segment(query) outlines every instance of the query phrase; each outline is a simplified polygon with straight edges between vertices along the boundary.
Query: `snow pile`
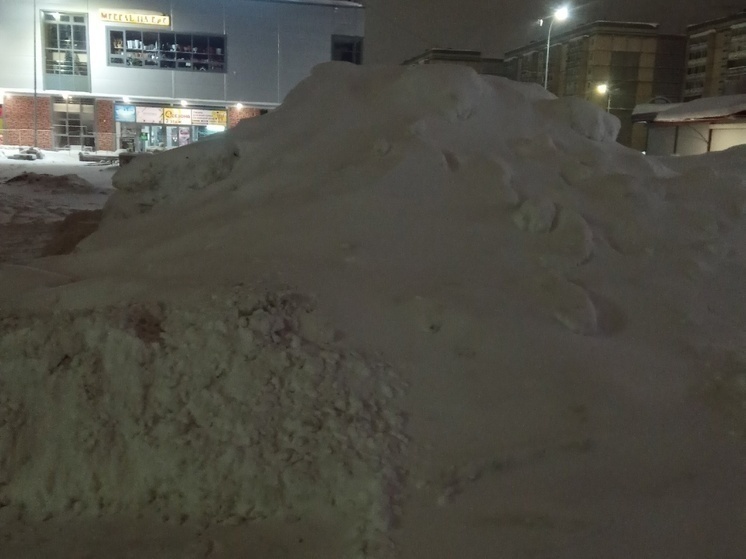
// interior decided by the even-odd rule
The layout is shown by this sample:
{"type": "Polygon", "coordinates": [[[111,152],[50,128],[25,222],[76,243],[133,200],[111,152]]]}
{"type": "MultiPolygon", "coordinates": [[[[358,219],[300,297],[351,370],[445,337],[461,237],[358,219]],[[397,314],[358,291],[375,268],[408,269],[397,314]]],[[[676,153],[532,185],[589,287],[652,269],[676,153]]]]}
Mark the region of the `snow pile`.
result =
{"type": "MultiPolygon", "coordinates": [[[[89,182],[79,176],[70,174],[61,176],[28,172],[23,172],[0,183],[0,225],[59,220],[71,210],[67,208],[64,200],[66,196],[78,194],[101,194],[101,190],[96,188],[89,182]]],[[[102,205],[104,200],[99,200],[102,205]]]]}
{"type": "Polygon", "coordinates": [[[281,108],[207,141],[134,161],[117,172],[101,226],[71,257],[48,259],[0,274],[0,304],[6,310],[1,337],[5,425],[0,495],[8,505],[44,517],[70,510],[83,516],[154,512],[168,518],[235,520],[327,514],[341,518],[338,531],[371,557],[382,556],[390,535],[402,557],[492,556],[497,545],[508,557],[697,556],[735,557],[744,542],[739,520],[743,502],[722,502],[746,489],[742,469],[744,320],[741,278],[746,277],[746,150],[730,150],[713,158],[652,159],[613,143],[620,123],[613,116],[584,101],[554,98],[539,87],[476,75],[471,69],[448,65],[366,68],[334,63],[322,65],[290,94],[281,108]]]}
{"type": "MultiPolygon", "coordinates": [[[[52,318],[30,314],[6,316],[0,325],[0,359],[4,368],[0,386],[0,468],[1,502],[22,505],[18,511],[27,519],[44,519],[58,515],[152,515],[164,521],[239,522],[280,516],[290,518],[340,514],[353,517],[355,525],[382,532],[393,502],[385,502],[399,482],[396,461],[403,439],[401,418],[395,412],[402,388],[387,367],[334,347],[332,330],[321,328],[309,302],[291,292],[276,296],[244,298],[237,294],[175,309],[156,303],[58,313],[52,318]]],[[[339,539],[355,541],[359,534],[340,534],[339,539]]]]}
{"type": "Polygon", "coordinates": [[[17,152],[11,153],[11,155],[7,155],[8,159],[29,161],[33,161],[44,158],[44,152],[38,148],[32,147],[25,148],[19,147],[17,152]]]}
{"type": "MultiPolygon", "coordinates": [[[[21,262],[46,254],[61,254],[69,252],[83,238],[95,230],[100,217],[102,207],[111,191],[110,178],[104,171],[80,168],[88,178],[67,172],[54,174],[35,172],[40,162],[34,162],[5,164],[0,171],[0,261],[21,262]]],[[[60,164],[62,158],[50,156],[51,164],[43,165],[46,171],[69,171],[69,167],[60,164]]]]}

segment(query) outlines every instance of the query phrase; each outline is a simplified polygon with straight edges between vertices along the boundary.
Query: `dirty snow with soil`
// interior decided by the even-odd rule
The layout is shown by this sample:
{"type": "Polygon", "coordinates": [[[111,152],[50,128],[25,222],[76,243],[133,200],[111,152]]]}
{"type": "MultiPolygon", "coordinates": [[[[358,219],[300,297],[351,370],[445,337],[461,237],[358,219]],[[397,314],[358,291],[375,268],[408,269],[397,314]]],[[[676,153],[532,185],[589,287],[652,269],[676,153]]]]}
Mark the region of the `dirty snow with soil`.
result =
{"type": "Polygon", "coordinates": [[[51,549],[58,556],[261,557],[557,557],[712,557],[737,559],[746,544],[746,320],[742,280],[746,275],[746,149],[690,158],[649,158],[614,143],[619,121],[591,104],[455,66],[363,67],[334,63],[318,66],[273,113],[247,121],[215,139],[135,161],[119,170],[99,228],[70,255],[0,266],[0,549],[2,557],[27,557],[51,549]]]}
{"type": "Polygon", "coordinates": [[[8,159],[19,151],[5,145],[0,151],[0,262],[22,262],[49,252],[49,244],[55,238],[65,219],[79,222],[102,208],[112,190],[111,179],[116,167],[99,165],[81,164],[72,152],[52,152],[42,159],[33,161],[17,161],[8,159]]]}

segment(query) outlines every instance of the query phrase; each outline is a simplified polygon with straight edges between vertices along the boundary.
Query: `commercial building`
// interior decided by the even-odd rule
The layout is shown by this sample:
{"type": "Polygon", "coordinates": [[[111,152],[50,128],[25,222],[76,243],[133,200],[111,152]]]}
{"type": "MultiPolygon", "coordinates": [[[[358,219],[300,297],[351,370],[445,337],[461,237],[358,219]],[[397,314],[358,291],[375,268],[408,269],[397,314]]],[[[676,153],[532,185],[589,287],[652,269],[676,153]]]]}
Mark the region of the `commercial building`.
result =
{"type": "Polygon", "coordinates": [[[88,146],[101,150],[128,148],[137,151],[173,147],[189,143],[280,104],[287,92],[308,75],[313,66],[332,59],[361,63],[364,29],[364,12],[360,3],[325,0],[0,0],[0,31],[5,55],[0,70],[0,140],[7,144],[31,145],[51,149],[88,146]]]}
{"type": "Polygon", "coordinates": [[[746,93],[746,9],[733,15],[688,26],[687,64],[684,94],[684,100],[688,101],[704,97],[739,94],[746,93]]]}
{"type": "MultiPolygon", "coordinates": [[[[670,101],[680,101],[683,85],[687,36],[659,33],[659,24],[651,23],[595,21],[551,36],[548,71],[548,90],[560,96],[577,96],[597,103],[619,117],[622,127],[619,136],[620,143],[644,150],[646,133],[643,127],[633,127],[631,117],[634,107],[641,103],[647,103],[656,98],[663,98],[670,101]],[[598,85],[606,85],[604,93],[599,93],[598,85]]],[[[506,53],[505,60],[508,75],[519,81],[530,81],[543,84],[545,73],[547,41],[537,41],[506,53]]]]}

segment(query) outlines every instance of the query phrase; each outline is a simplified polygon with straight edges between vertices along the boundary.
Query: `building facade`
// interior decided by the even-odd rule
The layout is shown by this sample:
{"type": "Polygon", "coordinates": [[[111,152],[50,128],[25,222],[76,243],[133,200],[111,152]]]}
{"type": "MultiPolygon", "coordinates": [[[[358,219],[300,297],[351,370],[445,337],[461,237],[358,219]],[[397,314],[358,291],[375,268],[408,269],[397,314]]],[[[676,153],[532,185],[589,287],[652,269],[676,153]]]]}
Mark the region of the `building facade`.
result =
{"type": "MultiPolygon", "coordinates": [[[[664,98],[670,101],[680,101],[684,77],[686,42],[686,36],[659,33],[658,24],[648,23],[596,21],[552,36],[549,57],[547,89],[559,96],[577,96],[596,103],[619,117],[622,125],[619,137],[620,143],[639,149],[644,149],[646,133],[644,129],[632,126],[631,114],[635,106],[657,98],[664,98]],[[606,85],[605,91],[600,94],[598,85],[606,85]]],[[[516,80],[544,83],[547,41],[538,41],[506,53],[505,61],[509,76],[516,80]]]]}
{"type": "Polygon", "coordinates": [[[746,93],[746,9],[733,15],[688,26],[687,65],[684,94],[684,100],[689,101],[703,97],[746,93]]]}
{"type": "Polygon", "coordinates": [[[364,29],[364,11],[359,3],[331,0],[210,0],[0,0],[0,34],[6,54],[0,69],[0,139],[7,145],[33,145],[49,149],[89,146],[99,150],[130,149],[136,151],[174,147],[189,143],[280,104],[287,92],[308,75],[313,66],[333,59],[361,63],[364,29]]]}

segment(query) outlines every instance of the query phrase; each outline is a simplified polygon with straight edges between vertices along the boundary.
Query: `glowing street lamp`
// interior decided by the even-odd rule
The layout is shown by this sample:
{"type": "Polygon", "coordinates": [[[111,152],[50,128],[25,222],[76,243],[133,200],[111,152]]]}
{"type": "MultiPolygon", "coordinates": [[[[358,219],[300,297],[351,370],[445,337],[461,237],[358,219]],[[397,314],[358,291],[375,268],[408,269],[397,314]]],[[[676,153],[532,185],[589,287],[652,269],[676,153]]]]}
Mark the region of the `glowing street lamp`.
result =
{"type": "MultiPolygon", "coordinates": [[[[549,57],[551,34],[552,28],[555,21],[565,21],[569,16],[569,8],[566,6],[562,6],[554,11],[551,17],[547,35],[545,69],[544,82],[544,88],[547,89],[548,83],[548,77],[549,57]]],[[[543,25],[545,19],[541,19],[539,24],[543,25]]]]}
{"type": "Polygon", "coordinates": [[[607,104],[606,108],[607,112],[610,112],[611,102],[611,96],[612,92],[611,89],[607,83],[601,83],[596,86],[596,92],[602,95],[606,95],[607,99],[607,104]]]}

